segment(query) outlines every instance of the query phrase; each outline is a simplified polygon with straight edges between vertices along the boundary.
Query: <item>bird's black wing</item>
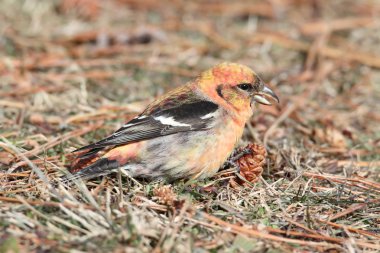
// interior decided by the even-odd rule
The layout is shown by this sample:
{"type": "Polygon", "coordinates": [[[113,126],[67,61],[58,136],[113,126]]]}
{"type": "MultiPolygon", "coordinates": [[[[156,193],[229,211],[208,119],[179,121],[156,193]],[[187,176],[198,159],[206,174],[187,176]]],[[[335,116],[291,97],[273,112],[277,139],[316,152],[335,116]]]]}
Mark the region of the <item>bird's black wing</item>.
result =
{"type": "Polygon", "coordinates": [[[163,110],[156,110],[149,114],[142,114],[128,122],[114,133],[110,136],[100,141],[78,149],[74,152],[86,149],[93,149],[102,148],[108,146],[113,146],[122,145],[172,134],[180,132],[205,130],[211,127],[216,115],[217,115],[219,106],[212,102],[204,100],[199,100],[197,101],[185,102],[176,107],[166,108],[163,110]]]}

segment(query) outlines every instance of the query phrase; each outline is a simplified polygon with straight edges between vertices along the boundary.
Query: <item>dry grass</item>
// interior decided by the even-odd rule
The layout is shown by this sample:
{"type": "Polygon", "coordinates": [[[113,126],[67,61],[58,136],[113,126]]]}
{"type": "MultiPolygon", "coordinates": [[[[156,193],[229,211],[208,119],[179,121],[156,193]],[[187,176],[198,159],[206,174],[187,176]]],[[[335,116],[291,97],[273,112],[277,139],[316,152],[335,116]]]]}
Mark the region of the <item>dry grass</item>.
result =
{"type": "Polygon", "coordinates": [[[6,1],[0,4],[0,252],[67,251],[71,250],[94,252],[114,251],[121,252],[294,252],[378,252],[380,248],[380,73],[380,26],[375,14],[380,12],[380,5],[373,1],[308,1],[304,0],[268,1],[222,1],[216,2],[112,0],[6,1]],[[282,103],[276,107],[259,107],[247,128],[241,146],[251,141],[267,146],[267,161],[262,178],[254,186],[232,187],[225,171],[207,181],[192,183],[180,181],[168,187],[159,182],[137,181],[119,174],[80,183],[71,187],[54,182],[64,172],[69,153],[77,147],[99,139],[110,133],[139,111],[155,96],[196,76],[199,72],[224,60],[240,62],[253,67],[279,94],[282,103]]]}

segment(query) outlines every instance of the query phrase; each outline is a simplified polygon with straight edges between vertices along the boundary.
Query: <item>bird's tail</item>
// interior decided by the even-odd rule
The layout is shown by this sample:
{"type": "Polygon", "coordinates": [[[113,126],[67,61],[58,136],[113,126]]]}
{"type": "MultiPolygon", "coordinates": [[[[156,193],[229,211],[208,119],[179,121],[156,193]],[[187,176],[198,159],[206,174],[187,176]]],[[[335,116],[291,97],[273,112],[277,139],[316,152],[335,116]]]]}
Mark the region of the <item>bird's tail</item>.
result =
{"type": "Polygon", "coordinates": [[[77,155],[69,167],[69,170],[72,174],[65,176],[61,179],[61,182],[68,183],[76,179],[88,179],[93,178],[99,176],[108,174],[121,166],[117,160],[112,160],[108,158],[104,158],[103,156],[107,150],[103,148],[94,148],[86,152],[82,152],[81,154],[77,155]]]}

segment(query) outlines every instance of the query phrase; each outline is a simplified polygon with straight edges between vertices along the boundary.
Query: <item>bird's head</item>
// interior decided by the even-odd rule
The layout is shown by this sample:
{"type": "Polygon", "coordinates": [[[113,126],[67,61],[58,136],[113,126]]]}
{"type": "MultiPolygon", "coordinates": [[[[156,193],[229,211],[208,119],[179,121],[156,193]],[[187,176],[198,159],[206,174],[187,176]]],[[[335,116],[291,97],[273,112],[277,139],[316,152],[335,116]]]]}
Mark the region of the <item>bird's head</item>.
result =
{"type": "Polygon", "coordinates": [[[226,62],[218,65],[202,73],[198,81],[200,88],[207,94],[212,94],[211,98],[229,109],[241,112],[244,111],[251,111],[250,107],[256,102],[265,105],[271,105],[271,101],[279,102],[279,98],[277,96],[262,80],[252,69],[244,65],[226,62]]]}

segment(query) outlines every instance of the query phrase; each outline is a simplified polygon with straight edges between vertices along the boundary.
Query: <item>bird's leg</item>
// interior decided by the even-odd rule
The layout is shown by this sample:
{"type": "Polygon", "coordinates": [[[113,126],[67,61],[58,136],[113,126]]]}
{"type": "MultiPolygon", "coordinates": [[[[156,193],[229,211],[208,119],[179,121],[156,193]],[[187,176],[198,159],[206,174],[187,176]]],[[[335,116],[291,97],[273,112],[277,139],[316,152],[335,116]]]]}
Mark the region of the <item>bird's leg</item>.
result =
{"type": "Polygon", "coordinates": [[[242,157],[248,154],[251,154],[252,152],[251,148],[247,146],[247,147],[236,149],[234,151],[230,157],[229,159],[230,159],[236,162],[238,160],[242,157]]]}
{"type": "Polygon", "coordinates": [[[243,148],[238,148],[233,151],[233,152],[224,164],[223,167],[224,168],[234,167],[236,168],[238,173],[240,172],[240,167],[237,163],[238,160],[245,155],[250,154],[252,151],[248,146],[243,148]]]}

